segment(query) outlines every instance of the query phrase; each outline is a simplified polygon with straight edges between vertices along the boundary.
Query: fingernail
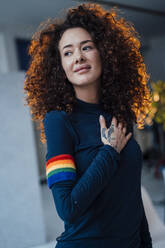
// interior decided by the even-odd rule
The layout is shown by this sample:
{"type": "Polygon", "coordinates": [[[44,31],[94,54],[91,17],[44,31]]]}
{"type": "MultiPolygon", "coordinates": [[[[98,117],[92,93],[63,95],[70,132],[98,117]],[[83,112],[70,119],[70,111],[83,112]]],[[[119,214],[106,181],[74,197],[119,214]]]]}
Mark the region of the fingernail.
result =
{"type": "Polygon", "coordinates": [[[101,121],[103,118],[103,116],[101,114],[99,118],[100,118],[101,121]]]}

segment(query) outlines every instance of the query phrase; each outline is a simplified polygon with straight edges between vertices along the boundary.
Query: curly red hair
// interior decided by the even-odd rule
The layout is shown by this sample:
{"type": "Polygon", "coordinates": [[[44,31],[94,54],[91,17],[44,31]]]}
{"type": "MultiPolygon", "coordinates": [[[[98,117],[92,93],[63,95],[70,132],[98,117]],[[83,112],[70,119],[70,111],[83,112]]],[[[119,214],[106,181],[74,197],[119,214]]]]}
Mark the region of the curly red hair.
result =
{"type": "Polygon", "coordinates": [[[46,113],[52,110],[65,110],[67,113],[72,112],[76,98],[74,90],[72,85],[65,76],[61,63],[60,54],[58,48],[58,44],[61,37],[65,30],[74,27],[81,27],[87,30],[90,34],[94,42],[100,53],[103,66],[101,78],[101,99],[104,110],[114,116],[125,125],[131,127],[134,121],[141,129],[144,125],[144,119],[150,108],[151,104],[151,95],[147,83],[149,79],[144,62],[143,58],[140,52],[140,46],[139,35],[131,23],[122,18],[117,15],[117,9],[113,8],[109,11],[105,10],[98,4],[82,4],[73,8],[69,8],[64,19],[49,19],[40,26],[38,31],[33,35],[28,52],[31,57],[30,65],[26,72],[24,88],[26,96],[27,105],[30,107],[33,120],[39,120],[41,132],[41,142],[45,144],[45,138],[44,129],[42,121],[46,113]]]}

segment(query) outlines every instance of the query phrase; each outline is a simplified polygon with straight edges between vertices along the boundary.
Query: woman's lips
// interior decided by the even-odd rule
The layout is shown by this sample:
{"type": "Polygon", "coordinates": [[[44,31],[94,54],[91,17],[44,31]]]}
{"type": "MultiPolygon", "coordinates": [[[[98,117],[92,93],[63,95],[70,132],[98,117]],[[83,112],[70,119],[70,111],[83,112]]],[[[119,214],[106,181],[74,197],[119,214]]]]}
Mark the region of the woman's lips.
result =
{"type": "Polygon", "coordinates": [[[90,68],[86,68],[82,69],[78,71],[76,72],[80,74],[81,74],[90,70],[90,68]]]}

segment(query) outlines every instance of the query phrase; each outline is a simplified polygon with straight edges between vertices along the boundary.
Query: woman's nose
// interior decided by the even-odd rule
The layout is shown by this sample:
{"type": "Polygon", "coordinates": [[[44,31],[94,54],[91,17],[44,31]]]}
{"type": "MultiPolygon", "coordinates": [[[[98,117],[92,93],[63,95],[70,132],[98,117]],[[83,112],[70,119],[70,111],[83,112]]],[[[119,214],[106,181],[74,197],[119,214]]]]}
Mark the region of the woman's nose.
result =
{"type": "Polygon", "coordinates": [[[75,63],[82,62],[86,59],[85,58],[81,52],[77,52],[75,55],[75,63]]]}

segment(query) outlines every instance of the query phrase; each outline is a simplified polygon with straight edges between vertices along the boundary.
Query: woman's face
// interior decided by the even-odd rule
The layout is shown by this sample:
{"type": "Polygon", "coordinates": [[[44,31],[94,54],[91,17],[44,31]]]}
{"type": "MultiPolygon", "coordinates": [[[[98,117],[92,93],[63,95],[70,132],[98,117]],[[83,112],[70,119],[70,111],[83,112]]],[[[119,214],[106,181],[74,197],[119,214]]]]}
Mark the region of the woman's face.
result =
{"type": "Polygon", "coordinates": [[[59,49],[61,58],[62,66],[65,72],[67,79],[72,83],[74,88],[83,86],[91,84],[100,84],[100,78],[102,69],[100,56],[99,52],[94,43],[90,34],[84,29],[80,27],[72,28],[66,30],[63,34],[59,42],[59,49]]]}

